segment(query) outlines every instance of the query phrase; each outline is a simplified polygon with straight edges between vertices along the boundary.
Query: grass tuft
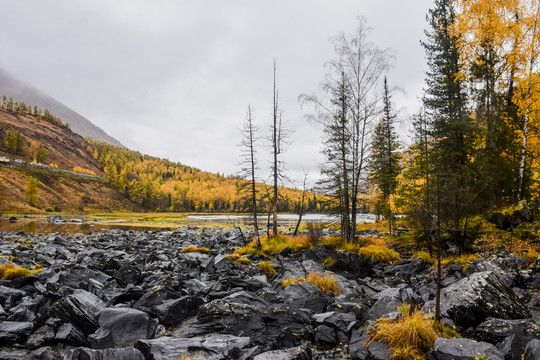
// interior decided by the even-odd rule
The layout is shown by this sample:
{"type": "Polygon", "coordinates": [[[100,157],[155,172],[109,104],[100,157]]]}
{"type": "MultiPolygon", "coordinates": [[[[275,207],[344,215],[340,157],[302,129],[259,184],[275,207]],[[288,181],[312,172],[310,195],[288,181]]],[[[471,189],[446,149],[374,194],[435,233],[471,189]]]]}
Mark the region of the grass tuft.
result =
{"type": "Polygon", "coordinates": [[[265,235],[260,237],[262,249],[258,251],[256,241],[253,241],[235,251],[238,255],[245,255],[249,254],[251,255],[266,256],[279,253],[286,248],[290,248],[294,252],[306,249],[311,249],[313,246],[308,236],[304,234],[296,236],[288,236],[280,234],[276,236],[272,236],[269,238],[265,235]]]}
{"type": "Polygon", "coordinates": [[[22,277],[30,276],[36,273],[42,272],[43,271],[40,265],[37,265],[34,270],[29,269],[24,267],[18,266],[10,262],[6,263],[0,265],[0,278],[4,280],[11,280],[22,277]]]}
{"type": "Polygon", "coordinates": [[[283,280],[282,283],[283,288],[285,288],[292,284],[295,284],[303,282],[309,282],[320,288],[323,293],[328,295],[331,294],[335,295],[339,295],[340,293],[339,285],[337,279],[333,275],[329,274],[323,276],[322,274],[315,272],[311,272],[307,278],[303,277],[299,278],[291,278],[283,280]]]}
{"type": "Polygon", "coordinates": [[[395,251],[387,247],[383,240],[378,242],[368,245],[359,249],[358,254],[365,257],[371,262],[395,263],[401,260],[400,255],[395,251]]]}
{"type": "MultiPolygon", "coordinates": [[[[452,256],[441,258],[441,266],[444,266],[452,262],[459,264],[464,271],[471,264],[478,259],[478,256],[474,254],[463,254],[460,256],[452,256]]],[[[423,260],[433,265],[437,265],[437,258],[434,256],[430,256],[428,252],[424,251],[420,251],[413,254],[412,257],[418,258],[423,260]]]]}
{"type": "Polygon", "coordinates": [[[273,263],[269,261],[260,261],[258,267],[259,267],[259,271],[267,275],[275,275],[277,272],[275,268],[273,263]]]}
{"type": "Polygon", "coordinates": [[[251,266],[251,263],[249,259],[245,257],[235,253],[231,254],[224,255],[229,259],[237,264],[240,264],[248,266],[251,266]]]}
{"type": "Polygon", "coordinates": [[[425,359],[426,355],[433,346],[436,339],[440,336],[447,338],[455,338],[460,336],[455,330],[448,328],[445,324],[438,323],[428,317],[421,310],[411,311],[410,304],[401,304],[396,310],[403,315],[396,320],[380,319],[375,322],[376,327],[368,329],[370,338],[368,345],[375,341],[383,342],[389,345],[392,353],[391,358],[395,360],[412,360],[425,359]]]}
{"type": "Polygon", "coordinates": [[[205,247],[196,247],[191,245],[187,247],[183,249],[182,248],[182,253],[198,252],[201,253],[207,254],[209,251],[209,249],[205,247]]]}

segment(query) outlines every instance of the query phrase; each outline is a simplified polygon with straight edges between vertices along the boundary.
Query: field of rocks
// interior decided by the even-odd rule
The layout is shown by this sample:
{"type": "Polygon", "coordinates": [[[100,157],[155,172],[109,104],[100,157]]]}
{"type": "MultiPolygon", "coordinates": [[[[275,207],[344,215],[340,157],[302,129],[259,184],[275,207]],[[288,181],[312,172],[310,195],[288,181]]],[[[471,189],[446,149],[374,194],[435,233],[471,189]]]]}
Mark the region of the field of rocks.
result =
{"type": "MultiPolygon", "coordinates": [[[[68,359],[72,360],[145,359],[251,359],[260,360],[283,359],[389,359],[392,353],[386,342],[370,341],[371,328],[376,327],[379,319],[397,319],[404,314],[395,311],[401,303],[413,304],[429,315],[434,313],[436,273],[430,264],[415,257],[395,264],[371,263],[362,256],[319,245],[309,250],[297,252],[286,249],[270,259],[277,274],[266,275],[256,266],[261,259],[252,256],[249,263],[240,263],[226,256],[245,244],[236,230],[186,228],[173,231],[158,232],[111,231],[104,233],[57,235],[0,232],[0,263],[12,262],[30,269],[43,268],[29,276],[0,281],[0,359],[68,359]],[[311,273],[333,275],[339,284],[339,295],[323,293],[320,288],[308,282],[294,283],[283,289],[282,280],[305,277],[311,273]],[[189,246],[209,248],[208,253],[181,251],[189,246]]],[[[509,252],[502,251],[493,256],[477,260],[464,271],[460,265],[451,262],[443,268],[442,314],[444,323],[459,331],[461,338],[438,337],[427,355],[427,359],[487,359],[540,359],[540,259],[534,265],[509,252]]]]}

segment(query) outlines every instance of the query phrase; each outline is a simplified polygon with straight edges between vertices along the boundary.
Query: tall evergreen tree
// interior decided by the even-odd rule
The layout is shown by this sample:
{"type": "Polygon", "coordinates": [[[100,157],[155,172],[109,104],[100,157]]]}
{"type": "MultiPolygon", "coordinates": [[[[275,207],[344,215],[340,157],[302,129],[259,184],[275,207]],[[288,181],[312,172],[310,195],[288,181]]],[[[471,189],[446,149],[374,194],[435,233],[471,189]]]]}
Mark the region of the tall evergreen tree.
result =
{"type": "Polygon", "coordinates": [[[372,143],[372,151],[369,164],[370,178],[372,182],[377,185],[380,193],[379,202],[379,208],[382,209],[382,214],[388,219],[389,225],[389,232],[392,232],[393,215],[391,199],[395,192],[397,185],[397,177],[401,170],[398,136],[395,130],[395,125],[396,115],[392,107],[391,98],[386,77],[385,76],[383,87],[383,104],[384,106],[381,119],[375,128],[372,143]]]}

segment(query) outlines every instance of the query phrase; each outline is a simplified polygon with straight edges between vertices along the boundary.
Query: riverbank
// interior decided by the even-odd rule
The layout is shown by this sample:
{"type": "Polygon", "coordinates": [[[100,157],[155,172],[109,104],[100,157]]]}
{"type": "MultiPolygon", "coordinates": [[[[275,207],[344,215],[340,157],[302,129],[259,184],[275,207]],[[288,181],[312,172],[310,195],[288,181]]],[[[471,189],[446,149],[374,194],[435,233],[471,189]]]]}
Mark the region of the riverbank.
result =
{"type": "MultiPolygon", "coordinates": [[[[383,342],[374,342],[368,347],[370,332],[383,319],[395,321],[404,315],[395,311],[402,302],[410,303],[427,314],[433,314],[436,282],[435,272],[430,264],[421,259],[411,258],[396,263],[372,262],[354,252],[345,252],[323,244],[297,251],[288,248],[264,258],[259,255],[246,255],[244,262],[230,255],[245,244],[238,230],[185,227],[174,231],[114,231],[62,236],[0,232],[0,259],[31,269],[39,265],[44,270],[25,277],[0,281],[0,358],[21,359],[51,359],[55,356],[65,359],[177,359],[184,355],[202,359],[330,359],[348,357],[354,359],[389,359],[391,349],[383,342]],[[289,280],[309,278],[313,273],[335,279],[338,289],[328,292],[310,282],[289,280]],[[275,273],[260,265],[263,261],[269,262],[275,273]],[[286,279],[292,284],[284,288],[286,279]]],[[[433,359],[456,357],[457,351],[475,353],[482,352],[492,360],[499,359],[528,345],[530,352],[540,350],[540,260],[533,264],[513,254],[503,251],[489,258],[480,258],[465,270],[455,262],[444,267],[442,307],[443,322],[460,331],[462,339],[445,339],[441,335],[429,349],[433,359]]],[[[365,242],[378,236],[373,230],[365,242]]]]}

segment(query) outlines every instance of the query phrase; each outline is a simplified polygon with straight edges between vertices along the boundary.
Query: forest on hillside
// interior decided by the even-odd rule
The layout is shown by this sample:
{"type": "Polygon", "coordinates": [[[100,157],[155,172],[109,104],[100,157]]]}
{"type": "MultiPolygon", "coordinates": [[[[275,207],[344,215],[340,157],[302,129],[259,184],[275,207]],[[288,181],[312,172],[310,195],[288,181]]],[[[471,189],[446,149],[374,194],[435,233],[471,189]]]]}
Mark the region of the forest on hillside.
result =
{"type": "MultiPolygon", "coordinates": [[[[199,169],[112,145],[106,143],[88,140],[92,147],[91,151],[113,186],[117,188],[125,197],[133,201],[144,209],[153,211],[196,212],[241,212],[245,210],[246,202],[245,192],[248,185],[247,181],[237,176],[225,176],[199,170],[199,169]]],[[[280,187],[280,199],[278,203],[279,212],[295,212],[301,204],[302,191],[292,188],[280,187]]],[[[323,211],[324,197],[309,192],[305,199],[305,211],[323,211]]],[[[261,195],[258,206],[262,209],[268,208],[269,200],[269,187],[259,182],[256,187],[261,195]]]]}

